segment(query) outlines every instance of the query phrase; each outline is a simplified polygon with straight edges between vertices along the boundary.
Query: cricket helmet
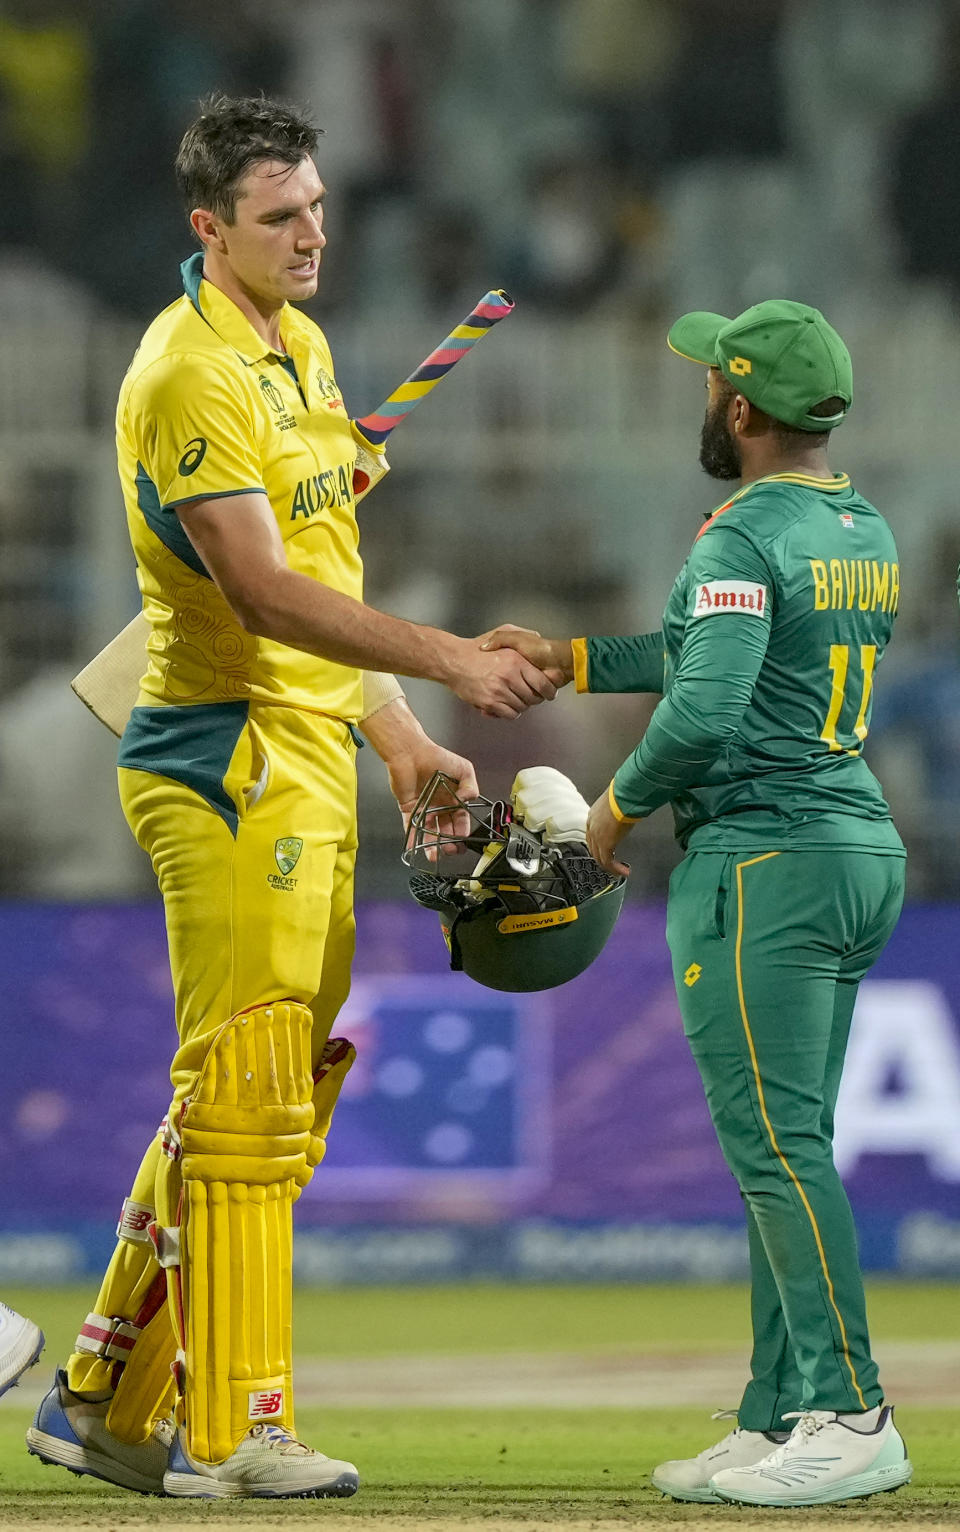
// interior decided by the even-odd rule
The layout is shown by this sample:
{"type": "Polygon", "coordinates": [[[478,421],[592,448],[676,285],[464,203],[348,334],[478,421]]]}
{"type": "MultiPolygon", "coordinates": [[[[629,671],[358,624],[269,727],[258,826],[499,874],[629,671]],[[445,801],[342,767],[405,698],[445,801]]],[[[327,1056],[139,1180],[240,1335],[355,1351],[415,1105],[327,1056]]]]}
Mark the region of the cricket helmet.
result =
{"type": "Polygon", "coordinates": [[[460,799],[454,781],[438,772],[424,788],[411,817],[402,858],[412,872],[409,889],[418,903],[439,913],[442,933],[450,954],[450,966],[488,988],[507,992],[540,991],[562,984],[582,973],[597,957],[612,932],[624,900],[625,878],[608,874],[590,855],[585,842],[586,804],[568,778],[550,768],[528,768],[517,777],[509,800],[460,799]]]}

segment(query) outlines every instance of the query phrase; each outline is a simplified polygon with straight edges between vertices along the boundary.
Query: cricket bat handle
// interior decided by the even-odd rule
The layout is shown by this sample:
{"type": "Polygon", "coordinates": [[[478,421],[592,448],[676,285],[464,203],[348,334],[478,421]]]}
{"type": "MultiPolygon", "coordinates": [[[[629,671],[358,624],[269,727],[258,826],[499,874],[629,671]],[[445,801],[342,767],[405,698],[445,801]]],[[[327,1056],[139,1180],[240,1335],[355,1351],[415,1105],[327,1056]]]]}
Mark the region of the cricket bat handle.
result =
{"type": "Polygon", "coordinates": [[[396,388],[375,411],[350,423],[358,449],[353,485],[355,500],[359,501],[390,468],[383,456],[386,441],[393,430],[492,327],[512,312],[515,306],[511,297],[501,288],[486,293],[471,311],[425,359],[415,371],[396,388]]]}

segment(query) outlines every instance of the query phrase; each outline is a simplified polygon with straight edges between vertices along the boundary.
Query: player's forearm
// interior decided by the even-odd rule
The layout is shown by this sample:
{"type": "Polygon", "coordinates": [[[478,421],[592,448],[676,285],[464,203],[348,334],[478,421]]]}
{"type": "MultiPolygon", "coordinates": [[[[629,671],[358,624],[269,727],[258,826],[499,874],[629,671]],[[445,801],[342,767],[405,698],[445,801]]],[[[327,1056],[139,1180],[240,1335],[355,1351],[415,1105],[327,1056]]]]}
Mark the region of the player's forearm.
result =
{"type": "Polygon", "coordinates": [[[621,812],[631,817],[643,817],[704,777],[738,732],[753,692],[767,645],[769,627],[755,618],[731,615],[722,617],[722,629],[700,621],[689,626],[671,687],[656,708],[642,740],[614,777],[614,797],[621,812]]]}
{"type": "Polygon", "coordinates": [[[252,594],[232,603],[239,621],[252,633],[348,666],[385,671],[448,683],[456,672],[459,653],[468,646],[468,641],[438,629],[422,626],[382,612],[294,570],[282,566],[252,594]]]}
{"type": "Polygon", "coordinates": [[[427,738],[422,726],[404,696],[395,699],[361,721],[360,730],[380,757],[387,761],[422,744],[427,738]]]}
{"type": "Polygon", "coordinates": [[[626,636],[593,636],[573,641],[574,676],[578,691],[594,693],[662,693],[664,688],[664,641],[662,632],[626,636]]]}
{"type": "Polygon", "coordinates": [[[655,710],[642,741],[614,775],[614,795],[621,812],[630,817],[645,817],[685,788],[697,782],[722,755],[739,727],[753,691],[753,679],[741,677],[676,683],[655,710]]]}

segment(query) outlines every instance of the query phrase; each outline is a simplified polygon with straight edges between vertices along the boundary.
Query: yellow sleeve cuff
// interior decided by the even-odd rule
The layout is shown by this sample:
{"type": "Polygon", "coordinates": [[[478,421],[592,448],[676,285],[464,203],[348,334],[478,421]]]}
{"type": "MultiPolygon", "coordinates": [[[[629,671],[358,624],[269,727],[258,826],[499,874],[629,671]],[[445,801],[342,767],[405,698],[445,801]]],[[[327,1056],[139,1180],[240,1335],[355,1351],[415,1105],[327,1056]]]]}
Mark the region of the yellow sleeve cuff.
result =
{"type": "Polygon", "coordinates": [[[575,689],[577,693],[585,693],[589,691],[588,676],[588,660],[587,641],[586,636],[572,639],[571,644],[574,668],[575,689]]]}
{"type": "Polygon", "coordinates": [[[612,780],[608,788],[607,799],[611,811],[618,822],[626,824],[633,824],[639,821],[643,816],[636,816],[632,817],[624,814],[617,803],[614,793],[614,785],[612,780]]]}

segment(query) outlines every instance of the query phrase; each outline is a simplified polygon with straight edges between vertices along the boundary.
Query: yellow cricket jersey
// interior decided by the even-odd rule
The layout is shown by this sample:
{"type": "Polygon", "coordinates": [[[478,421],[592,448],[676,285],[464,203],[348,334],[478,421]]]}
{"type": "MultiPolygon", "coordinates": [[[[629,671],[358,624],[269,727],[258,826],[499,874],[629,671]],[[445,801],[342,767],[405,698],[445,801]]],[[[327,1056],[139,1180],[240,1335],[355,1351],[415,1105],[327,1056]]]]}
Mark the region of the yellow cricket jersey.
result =
{"type": "Polygon", "coordinates": [[[182,265],[185,294],[162,312],[147,329],[123,384],[117,412],[118,463],[146,617],[152,629],[139,704],[148,706],[257,701],[313,710],[354,722],[361,712],[361,672],[244,631],[182,530],[175,508],[193,499],[265,492],[278,522],[290,567],[356,599],[362,599],[362,576],[352,483],[356,449],[324,334],[312,321],[288,304],[281,314],[282,354],[269,349],[231,299],[202,276],[203,255],[199,252],[182,265]]]}

